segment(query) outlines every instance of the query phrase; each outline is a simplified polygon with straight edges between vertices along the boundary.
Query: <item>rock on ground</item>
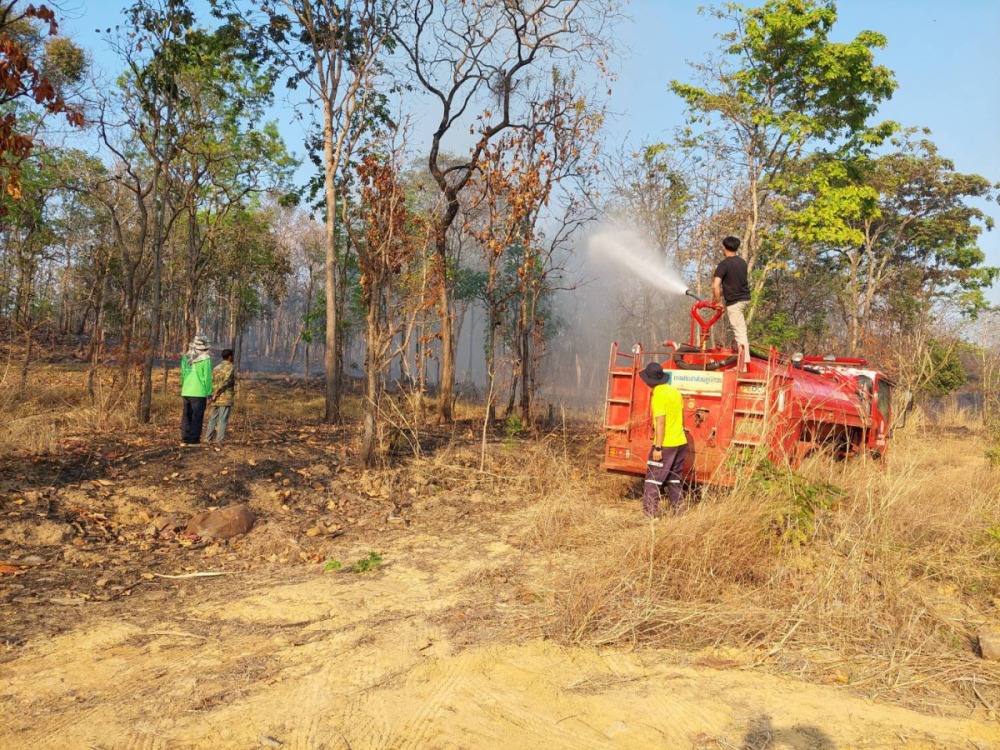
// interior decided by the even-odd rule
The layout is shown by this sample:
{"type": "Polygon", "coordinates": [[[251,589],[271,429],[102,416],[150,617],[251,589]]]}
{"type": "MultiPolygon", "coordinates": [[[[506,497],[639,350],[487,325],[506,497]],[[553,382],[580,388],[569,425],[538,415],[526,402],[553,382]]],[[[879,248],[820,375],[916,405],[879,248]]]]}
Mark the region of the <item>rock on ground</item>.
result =
{"type": "Polygon", "coordinates": [[[978,640],[982,657],[987,660],[994,661],[1000,660],[1000,628],[983,628],[978,634],[978,640]]]}
{"type": "Polygon", "coordinates": [[[248,533],[254,525],[255,517],[245,504],[228,506],[214,511],[204,512],[193,517],[186,527],[187,533],[196,535],[203,538],[220,539],[228,539],[232,537],[248,533]]]}

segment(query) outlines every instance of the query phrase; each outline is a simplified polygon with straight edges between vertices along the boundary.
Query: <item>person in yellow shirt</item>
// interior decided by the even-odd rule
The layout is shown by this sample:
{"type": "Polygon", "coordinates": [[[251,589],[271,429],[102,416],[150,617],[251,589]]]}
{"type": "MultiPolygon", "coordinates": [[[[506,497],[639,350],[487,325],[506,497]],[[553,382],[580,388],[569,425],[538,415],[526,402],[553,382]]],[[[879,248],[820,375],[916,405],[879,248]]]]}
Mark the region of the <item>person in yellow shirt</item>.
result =
{"type": "Polygon", "coordinates": [[[639,375],[643,382],[651,388],[650,409],[654,427],[654,442],[647,461],[647,473],[644,486],[643,501],[643,512],[652,519],[660,515],[659,507],[662,487],[666,483],[671,507],[675,512],[680,509],[683,495],[681,482],[688,446],[683,424],[683,399],[679,391],[671,384],[672,373],[664,371],[659,363],[651,362],[639,375]]]}

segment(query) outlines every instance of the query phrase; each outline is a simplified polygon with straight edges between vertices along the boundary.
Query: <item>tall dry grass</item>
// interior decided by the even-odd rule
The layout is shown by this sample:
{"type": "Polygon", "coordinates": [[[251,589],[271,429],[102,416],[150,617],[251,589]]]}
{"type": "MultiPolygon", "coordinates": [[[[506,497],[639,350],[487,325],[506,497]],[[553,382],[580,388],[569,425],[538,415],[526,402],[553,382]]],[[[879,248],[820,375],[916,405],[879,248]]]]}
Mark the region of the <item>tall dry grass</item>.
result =
{"type": "MultiPolygon", "coordinates": [[[[142,434],[169,426],[179,425],[181,413],[180,381],[178,368],[169,368],[165,390],[162,369],[154,369],[150,424],[142,426],[137,417],[138,389],[135,383],[120,385],[116,368],[102,366],[95,377],[93,399],[86,386],[86,369],[78,364],[40,364],[33,365],[28,389],[19,392],[15,386],[16,374],[12,368],[0,366],[0,456],[23,457],[60,453],[71,441],[86,440],[103,435],[142,434]]],[[[300,379],[290,377],[256,378],[250,377],[240,382],[237,395],[237,407],[230,418],[229,429],[233,439],[253,439],[262,428],[292,428],[321,422],[324,411],[324,396],[318,384],[305,385],[300,379]]],[[[342,414],[346,422],[356,421],[361,415],[361,398],[349,395],[342,400],[342,414]]]]}
{"type": "MultiPolygon", "coordinates": [[[[135,429],[138,423],[136,409],[138,395],[135,388],[117,386],[114,382],[114,371],[107,369],[95,378],[93,399],[88,392],[83,371],[80,367],[52,365],[35,365],[26,389],[22,391],[15,388],[6,380],[0,383],[0,456],[32,456],[58,453],[68,440],[101,433],[124,433],[135,429]]],[[[155,390],[152,407],[154,421],[164,414],[166,407],[164,396],[155,390]]]]}
{"type": "Polygon", "coordinates": [[[984,625],[1000,621],[1000,474],[987,463],[975,415],[946,409],[932,418],[920,413],[898,434],[886,467],[870,460],[837,461],[825,456],[808,459],[799,475],[774,471],[742,479],[733,489],[709,489],[684,514],[652,524],[641,520],[638,501],[639,481],[590,474],[584,493],[575,485],[549,489],[532,522],[529,542],[537,548],[564,553],[562,571],[551,584],[548,634],[565,641],[588,644],[739,648],[754,665],[849,683],[865,692],[909,700],[952,702],[958,695],[972,703],[996,705],[1000,692],[1000,667],[979,658],[975,633],[984,625]],[[842,489],[842,497],[825,491],[828,484],[842,489]],[[788,536],[788,525],[800,524],[796,535],[788,536]]]}

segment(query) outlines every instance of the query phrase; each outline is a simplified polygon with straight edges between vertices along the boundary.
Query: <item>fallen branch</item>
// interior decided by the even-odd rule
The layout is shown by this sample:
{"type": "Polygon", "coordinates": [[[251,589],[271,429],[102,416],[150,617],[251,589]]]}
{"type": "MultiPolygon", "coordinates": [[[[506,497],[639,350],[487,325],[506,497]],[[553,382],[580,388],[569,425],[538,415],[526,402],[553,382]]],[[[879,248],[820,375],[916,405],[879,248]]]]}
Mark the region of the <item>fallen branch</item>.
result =
{"type": "Polygon", "coordinates": [[[213,577],[234,574],[239,571],[213,571],[211,572],[197,572],[188,574],[176,575],[170,575],[154,573],[152,575],[156,577],[175,580],[180,579],[185,579],[201,577],[213,577]]]}
{"type": "Polygon", "coordinates": [[[174,636],[189,637],[198,639],[207,640],[208,638],[204,636],[188,632],[180,631],[148,631],[145,635],[174,636]]]}

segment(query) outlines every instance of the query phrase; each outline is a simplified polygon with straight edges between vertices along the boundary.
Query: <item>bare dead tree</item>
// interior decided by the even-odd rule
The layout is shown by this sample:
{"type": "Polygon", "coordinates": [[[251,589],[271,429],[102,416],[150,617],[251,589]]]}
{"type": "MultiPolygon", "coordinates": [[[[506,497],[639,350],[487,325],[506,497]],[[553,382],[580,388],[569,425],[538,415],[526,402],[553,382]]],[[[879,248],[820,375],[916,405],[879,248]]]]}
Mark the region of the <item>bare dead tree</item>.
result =
{"type": "Polygon", "coordinates": [[[460,210],[459,196],[478,166],[488,144],[502,132],[527,126],[526,82],[544,66],[555,67],[568,61],[589,63],[603,69],[611,26],[617,18],[617,2],[590,0],[534,0],[530,2],[512,2],[506,0],[405,0],[400,44],[405,51],[413,84],[426,93],[441,111],[429,145],[428,166],[443,200],[433,227],[434,275],[442,338],[440,412],[443,419],[450,420],[453,415],[455,376],[455,339],[448,234],[460,210]],[[476,139],[468,152],[454,160],[443,158],[442,142],[468,127],[476,139]]]}

